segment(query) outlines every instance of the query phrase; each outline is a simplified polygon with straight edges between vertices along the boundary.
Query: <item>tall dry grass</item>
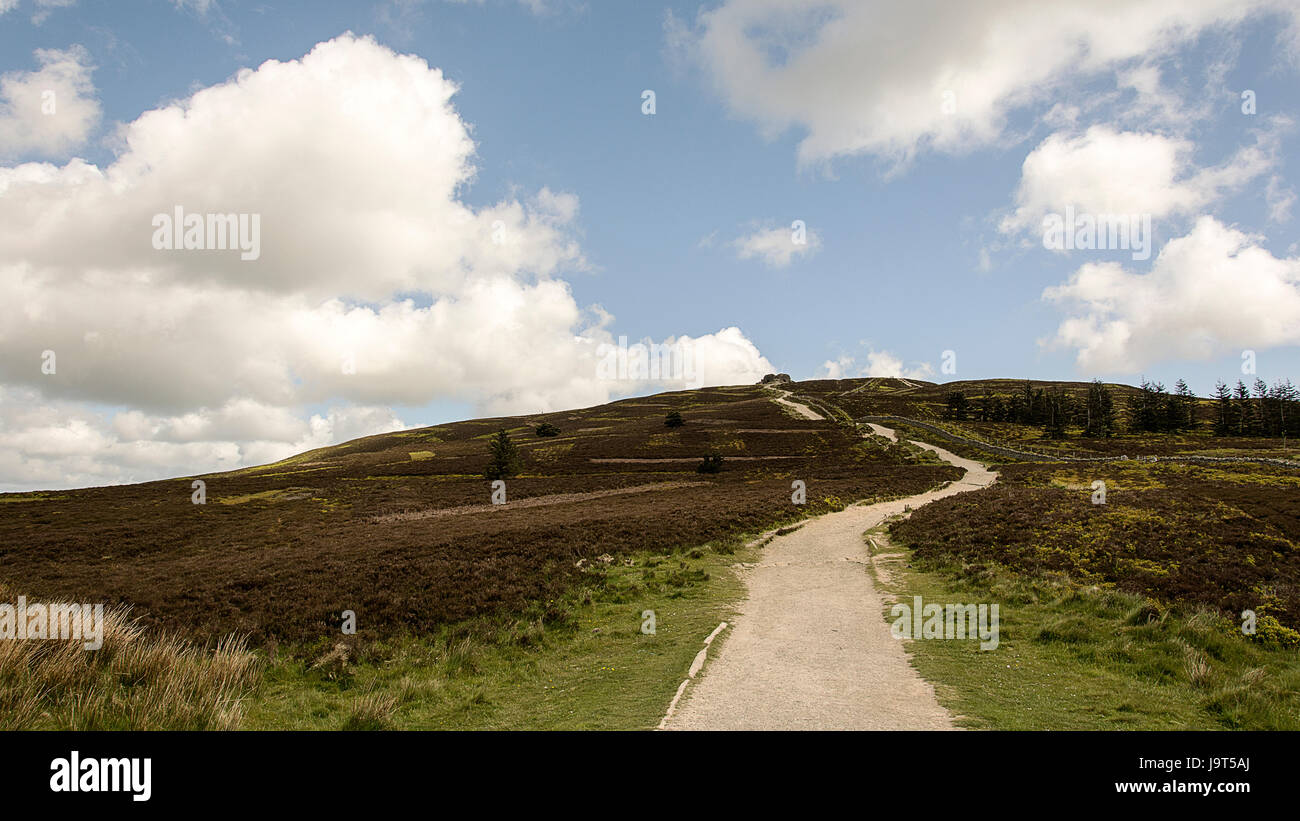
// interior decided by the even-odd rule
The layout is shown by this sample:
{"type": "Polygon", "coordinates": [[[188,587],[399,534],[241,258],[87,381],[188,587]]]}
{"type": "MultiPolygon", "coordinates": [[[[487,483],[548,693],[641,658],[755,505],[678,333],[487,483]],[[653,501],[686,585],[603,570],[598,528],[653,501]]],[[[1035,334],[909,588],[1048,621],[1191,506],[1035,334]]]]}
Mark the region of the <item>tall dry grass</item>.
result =
{"type": "MultiPolygon", "coordinates": [[[[200,648],[170,636],[149,635],[122,607],[104,611],[104,644],[98,651],[86,651],[82,640],[0,640],[0,730],[50,729],[55,730],[130,730],[238,729],[243,716],[243,701],[255,689],[260,678],[260,665],[242,638],[225,639],[212,648],[200,648]]],[[[0,602],[15,600],[0,585],[0,602]]]]}

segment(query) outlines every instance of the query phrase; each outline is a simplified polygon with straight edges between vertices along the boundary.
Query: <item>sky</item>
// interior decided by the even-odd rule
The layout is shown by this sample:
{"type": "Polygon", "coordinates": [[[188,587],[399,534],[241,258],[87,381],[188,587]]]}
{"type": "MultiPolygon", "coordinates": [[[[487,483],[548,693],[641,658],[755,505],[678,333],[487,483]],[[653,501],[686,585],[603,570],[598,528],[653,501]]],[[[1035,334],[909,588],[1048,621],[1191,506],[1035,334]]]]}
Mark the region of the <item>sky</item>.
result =
{"type": "Polygon", "coordinates": [[[377,2],[248,3],[231,0],[0,0],[0,492],[112,484],[244,467],[373,433],[479,416],[562,410],[681,387],[753,383],[771,371],[801,379],[896,375],[938,381],[996,378],[1187,382],[1205,396],[1217,381],[1300,379],[1300,214],[1294,158],[1300,145],[1300,4],[1275,0],[992,0],[980,3],[758,0],[665,3],[612,0],[381,0],[377,2]],[[637,344],[665,350],[663,373],[637,369],[637,344]]]}

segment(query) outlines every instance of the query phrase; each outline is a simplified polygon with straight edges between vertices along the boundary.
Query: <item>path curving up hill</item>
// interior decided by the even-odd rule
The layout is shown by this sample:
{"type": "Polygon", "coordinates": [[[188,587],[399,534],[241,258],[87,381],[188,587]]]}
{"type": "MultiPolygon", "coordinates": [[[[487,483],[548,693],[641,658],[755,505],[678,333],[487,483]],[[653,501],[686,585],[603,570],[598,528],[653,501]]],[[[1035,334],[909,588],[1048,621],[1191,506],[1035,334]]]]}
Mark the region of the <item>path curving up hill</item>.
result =
{"type": "MultiPolygon", "coordinates": [[[[730,631],[663,725],[668,730],[807,729],[953,729],[952,717],[936,700],[933,688],[910,665],[901,642],[893,638],[882,612],[885,603],[874,587],[866,565],[869,560],[861,535],[888,517],[944,497],[989,486],[997,477],[982,465],[927,444],[915,442],[967,472],[961,480],[932,491],[889,502],[857,506],[813,519],[796,531],[776,538],[765,547],[759,564],[740,570],[748,592],[730,631]]],[[[872,425],[878,434],[892,436],[893,430],[872,425]]]]}

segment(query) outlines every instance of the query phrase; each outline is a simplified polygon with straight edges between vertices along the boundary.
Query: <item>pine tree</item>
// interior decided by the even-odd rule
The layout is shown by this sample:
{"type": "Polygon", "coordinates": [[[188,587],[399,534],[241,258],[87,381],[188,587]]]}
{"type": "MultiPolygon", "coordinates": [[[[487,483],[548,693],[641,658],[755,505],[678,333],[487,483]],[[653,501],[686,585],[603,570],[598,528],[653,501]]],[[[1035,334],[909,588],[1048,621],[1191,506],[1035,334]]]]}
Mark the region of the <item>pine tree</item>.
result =
{"type": "Polygon", "coordinates": [[[1236,433],[1240,436],[1254,435],[1256,426],[1254,410],[1250,398],[1249,390],[1240,379],[1236,384],[1233,396],[1233,403],[1236,409],[1235,420],[1237,427],[1236,433]]]}
{"type": "Polygon", "coordinates": [[[1253,388],[1255,411],[1254,416],[1256,435],[1264,436],[1271,435],[1273,431],[1273,426],[1270,418],[1268,398],[1269,393],[1267,384],[1258,376],[1254,383],[1253,388]]]}
{"type": "Polygon", "coordinates": [[[506,431],[502,428],[489,442],[489,450],[491,461],[485,471],[485,477],[489,480],[494,480],[510,478],[519,472],[521,465],[521,458],[517,448],[510,439],[506,431]]]}
{"type": "Polygon", "coordinates": [[[1058,439],[1066,436],[1066,429],[1070,418],[1072,401],[1070,397],[1063,388],[1059,386],[1044,393],[1044,429],[1048,438],[1058,439]]]}
{"type": "Polygon", "coordinates": [[[1283,438],[1283,448],[1287,449],[1287,436],[1294,436],[1300,433],[1300,393],[1289,379],[1278,383],[1275,387],[1278,397],[1281,429],[1283,438]]]}
{"type": "Polygon", "coordinates": [[[1235,429],[1234,419],[1235,415],[1235,409],[1232,404],[1232,392],[1224,382],[1216,382],[1214,397],[1216,401],[1215,411],[1214,432],[1216,436],[1223,436],[1230,435],[1235,429]]]}
{"type": "Polygon", "coordinates": [[[1089,386],[1087,398],[1085,404],[1085,414],[1084,435],[1090,437],[1110,437],[1116,433],[1116,416],[1113,399],[1110,392],[1099,379],[1094,379],[1089,386]]]}
{"type": "Polygon", "coordinates": [[[1139,387],[1140,392],[1138,396],[1131,398],[1129,403],[1131,423],[1136,430],[1147,432],[1159,432],[1166,428],[1165,412],[1167,395],[1163,384],[1149,382],[1144,378],[1139,387]]]}
{"type": "Polygon", "coordinates": [[[1181,430],[1192,430],[1196,425],[1196,410],[1197,398],[1184,380],[1180,378],[1175,385],[1175,391],[1171,399],[1172,410],[1171,414],[1174,422],[1174,429],[1181,430]]]}

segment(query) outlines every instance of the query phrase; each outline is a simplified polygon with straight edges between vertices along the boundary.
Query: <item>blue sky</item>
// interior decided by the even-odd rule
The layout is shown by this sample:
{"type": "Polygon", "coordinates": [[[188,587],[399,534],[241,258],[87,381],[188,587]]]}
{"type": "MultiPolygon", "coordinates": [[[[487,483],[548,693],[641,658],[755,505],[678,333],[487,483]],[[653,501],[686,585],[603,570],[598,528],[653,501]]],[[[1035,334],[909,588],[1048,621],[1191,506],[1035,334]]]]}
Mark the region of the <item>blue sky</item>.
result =
{"type": "MultiPolygon", "coordinates": [[[[925,27],[935,11],[862,13],[869,4],[565,2],[245,3],[87,2],[43,9],[31,0],[0,0],[0,74],[37,85],[38,48],[70,53],[91,87],[76,92],[99,112],[60,145],[0,136],[0,170],[42,161],[60,168],[76,157],[106,170],[126,154],[116,129],[273,60],[290,63],[349,31],[396,55],[416,55],[459,87],[449,105],[474,143],[473,176],[454,185],[454,200],[475,215],[517,200],[528,214],[541,190],[572,197],[577,210],[536,241],[578,248],[512,263],[521,289],[545,279],[565,283],[577,310],[612,314],[602,333],[633,339],[702,338],[734,326],[754,350],[718,338],[712,373],[747,380],[766,364],[799,378],[897,371],[937,381],[997,377],[1188,381],[1200,393],[1241,376],[1241,350],[1255,349],[1261,378],[1300,378],[1295,321],[1297,233],[1294,172],[1300,114],[1295,28],[1285,4],[1137,3],[1141,16],[1066,32],[1048,21],[1041,37],[1082,51],[1057,65],[1025,44],[965,52],[963,46],[1037,20],[1030,5],[1002,1],[925,27]],[[1135,261],[1127,251],[1051,251],[1042,247],[1038,217],[1070,203],[1125,203],[1153,213],[1154,253],[1135,261]],[[811,250],[745,257],[738,242],[765,231],[787,232],[800,219],[815,237],[811,250]],[[1231,317],[1207,331],[1202,291],[1240,280],[1259,297],[1224,300],[1231,317]],[[913,106],[918,89],[935,94],[947,76],[962,90],[949,120],[932,116],[942,99],[913,106]],[[1161,158],[1177,157],[1167,177],[1123,178],[1135,156],[1139,174],[1161,158]],[[899,57],[860,57],[836,39],[884,52],[901,41],[899,57]],[[1182,238],[1183,248],[1155,271],[1161,248],[1182,238]],[[1062,302],[1043,298],[1087,270],[1062,302]],[[955,375],[938,371],[945,349],[958,355],[955,375]],[[641,113],[644,89],[655,90],[656,112],[641,113]],[[1244,89],[1254,91],[1257,111],[1242,113],[1244,89]],[[768,62],[758,74],[746,66],[756,53],[768,62]]],[[[8,432],[19,435],[23,410],[47,410],[42,436],[91,429],[104,457],[72,469],[56,448],[37,448],[0,469],[0,488],[168,475],[193,462],[229,467],[392,424],[425,424],[489,412],[526,412],[663,389],[646,383],[580,390],[573,379],[516,393],[507,367],[493,384],[458,390],[452,377],[413,391],[399,372],[356,391],[343,383],[300,393],[268,387],[259,394],[121,395],[88,381],[57,384],[31,375],[32,353],[24,347],[2,374],[8,432]],[[285,411],[287,420],[327,419],[320,430],[249,431],[205,418],[246,399],[285,411]],[[354,426],[329,417],[343,405],[376,410],[354,426]]],[[[418,309],[458,295],[448,284],[366,288],[302,286],[301,299],[378,306],[410,297],[418,309]]],[[[27,262],[25,285],[56,253],[11,241],[6,256],[27,262]]],[[[210,183],[199,176],[173,193],[178,204],[210,183]]],[[[83,284],[94,257],[66,275],[83,284]]],[[[262,124],[249,120],[239,132],[255,139],[262,124]]],[[[502,262],[487,260],[482,275],[500,274],[502,262]]],[[[21,117],[11,94],[8,117],[21,117]]]]}

